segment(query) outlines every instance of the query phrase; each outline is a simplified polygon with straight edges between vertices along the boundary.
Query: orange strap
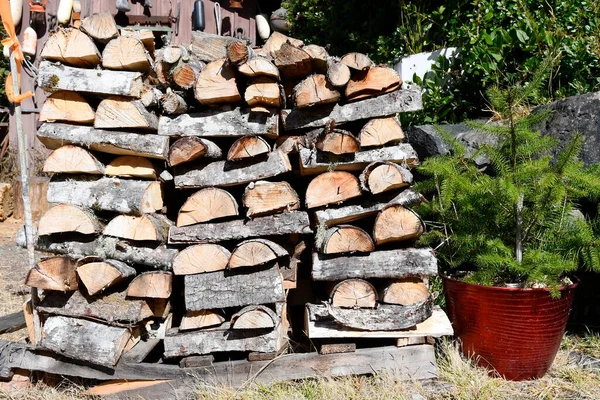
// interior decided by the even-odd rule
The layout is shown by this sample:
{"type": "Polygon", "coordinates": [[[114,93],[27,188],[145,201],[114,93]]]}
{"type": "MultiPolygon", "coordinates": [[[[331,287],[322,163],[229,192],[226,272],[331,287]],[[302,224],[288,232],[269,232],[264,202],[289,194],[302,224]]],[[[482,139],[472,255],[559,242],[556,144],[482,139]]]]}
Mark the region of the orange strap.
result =
{"type": "Polygon", "coordinates": [[[45,12],[46,4],[46,0],[43,0],[43,4],[42,5],[40,1],[36,1],[34,5],[33,0],[29,0],[28,2],[30,7],[30,12],[45,12]]]}
{"type": "MultiPolygon", "coordinates": [[[[8,47],[14,55],[17,68],[18,79],[20,84],[20,80],[21,64],[24,58],[16,34],[15,26],[13,22],[9,2],[8,0],[0,0],[0,15],[2,22],[9,37],[2,40],[2,44],[8,47]]],[[[20,95],[16,95],[13,87],[11,74],[8,74],[5,86],[5,92],[10,102],[18,103],[27,98],[33,96],[33,93],[29,91],[20,95]]]]}

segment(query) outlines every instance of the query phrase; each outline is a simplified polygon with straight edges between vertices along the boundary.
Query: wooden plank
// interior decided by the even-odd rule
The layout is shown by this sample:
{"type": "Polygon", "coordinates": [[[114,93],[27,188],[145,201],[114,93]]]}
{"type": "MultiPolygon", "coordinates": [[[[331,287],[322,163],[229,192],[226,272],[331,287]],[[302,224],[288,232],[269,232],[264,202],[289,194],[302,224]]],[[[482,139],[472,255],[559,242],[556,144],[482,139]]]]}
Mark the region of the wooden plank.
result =
{"type": "Polygon", "coordinates": [[[300,171],[302,175],[311,175],[318,174],[332,170],[339,171],[362,171],[369,164],[376,161],[387,161],[394,162],[409,168],[416,168],[419,164],[418,155],[411,145],[407,143],[402,143],[397,145],[360,151],[355,153],[340,155],[338,156],[322,152],[315,149],[302,148],[299,152],[300,156],[300,171]]]}
{"type": "Polygon", "coordinates": [[[228,240],[238,240],[256,238],[267,236],[275,236],[293,234],[308,234],[312,233],[309,218],[307,213],[303,211],[292,211],[284,213],[255,218],[248,221],[240,219],[231,221],[212,223],[205,223],[182,227],[170,227],[168,244],[217,242],[228,240]]]}
{"type": "Polygon", "coordinates": [[[452,336],[454,333],[451,323],[443,310],[435,305],[431,317],[410,329],[394,331],[363,331],[344,327],[332,321],[314,321],[310,319],[308,307],[306,310],[305,319],[305,330],[309,338],[314,339],[337,338],[391,338],[395,339],[400,338],[410,338],[426,336],[437,337],[448,336],[452,336]]]}
{"type": "Polygon", "coordinates": [[[22,329],[26,327],[26,323],[25,316],[23,311],[19,311],[17,312],[0,317],[0,334],[12,332],[22,329]]]}
{"type": "Polygon", "coordinates": [[[332,344],[323,344],[320,346],[319,353],[323,355],[329,354],[344,353],[352,353],[356,351],[356,343],[334,343],[332,344]]]}
{"type": "Polygon", "coordinates": [[[157,134],[165,136],[193,136],[206,138],[211,137],[239,137],[249,135],[263,135],[269,137],[277,137],[279,133],[278,121],[280,116],[276,113],[256,113],[247,108],[227,106],[194,113],[184,114],[177,116],[160,116],[157,134]]]}
{"type": "Polygon", "coordinates": [[[313,256],[312,279],[319,281],[332,281],[353,278],[361,278],[365,279],[374,278],[397,278],[431,276],[438,274],[437,260],[431,248],[407,248],[372,252],[368,254],[357,254],[350,256],[333,257],[314,252],[313,256]]]}
{"type": "Polygon", "coordinates": [[[204,367],[208,367],[212,365],[215,357],[211,354],[210,355],[194,356],[189,356],[182,359],[179,363],[180,368],[191,368],[204,367]]]}
{"type": "Polygon", "coordinates": [[[333,121],[339,124],[363,119],[367,119],[388,116],[403,112],[417,111],[423,109],[421,93],[421,88],[415,85],[411,85],[406,88],[376,97],[364,100],[346,104],[334,104],[311,108],[287,110],[282,110],[281,114],[283,123],[286,131],[290,131],[298,129],[322,127],[333,121]]]}

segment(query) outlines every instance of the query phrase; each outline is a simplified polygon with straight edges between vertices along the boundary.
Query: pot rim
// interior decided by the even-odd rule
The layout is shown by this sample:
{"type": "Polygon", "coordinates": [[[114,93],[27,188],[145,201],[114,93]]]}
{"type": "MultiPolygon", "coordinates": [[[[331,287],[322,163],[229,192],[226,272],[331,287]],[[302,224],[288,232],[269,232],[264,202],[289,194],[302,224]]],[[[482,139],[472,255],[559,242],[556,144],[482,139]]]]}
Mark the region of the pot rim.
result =
{"type": "MultiPolygon", "coordinates": [[[[497,286],[491,286],[464,282],[449,276],[440,273],[440,277],[445,281],[450,281],[455,282],[461,284],[480,287],[489,290],[506,291],[537,292],[550,292],[550,288],[516,288],[497,286]]],[[[559,291],[571,290],[575,289],[579,285],[580,281],[577,277],[573,277],[574,282],[569,285],[564,285],[559,287],[559,291]]]]}

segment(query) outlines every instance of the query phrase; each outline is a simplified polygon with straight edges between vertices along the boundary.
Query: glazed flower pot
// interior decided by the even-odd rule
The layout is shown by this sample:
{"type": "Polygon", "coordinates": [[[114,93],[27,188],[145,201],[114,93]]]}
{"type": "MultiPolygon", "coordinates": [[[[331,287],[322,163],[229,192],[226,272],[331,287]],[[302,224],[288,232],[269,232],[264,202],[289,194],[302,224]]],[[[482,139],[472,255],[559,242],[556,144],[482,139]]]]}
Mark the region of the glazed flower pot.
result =
{"type": "Polygon", "coordinates": [[[542,377],[550,367],[558,351],[565,330],[577,283],[567,286],[561,287],[561,296],[558,300],[551,297],[548,289],[528,289],[485,286],[465,283],[443,276],[444,291],[446,296],[447,311],[457,337],[460,341],[463,354],[473,358],[477,364],[508,380],[528,380],[542,377]]]}

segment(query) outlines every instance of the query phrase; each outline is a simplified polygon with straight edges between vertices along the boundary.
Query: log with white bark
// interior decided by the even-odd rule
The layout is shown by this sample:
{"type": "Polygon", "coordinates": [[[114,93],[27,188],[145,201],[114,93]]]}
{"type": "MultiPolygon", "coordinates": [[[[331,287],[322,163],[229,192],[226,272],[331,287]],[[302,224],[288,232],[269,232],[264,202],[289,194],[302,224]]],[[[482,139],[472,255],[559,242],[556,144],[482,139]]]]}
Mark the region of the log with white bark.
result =
{"type": "Polygon", "coordinates": [[[343,155],[333,155],[320,152],[306,148],[300,149],[300,172],[304,175],[310,175],[319,174],[328,170],[341,171],[361,171],[369,164],[376,161],[390,161],[411,168],[417,167],[419,164],[418,155],[412,146],[407,143],[402,143],[395,146],[363,150],[354,153],[343,155]]]}
{"type": "Polygon", "coordinates": [[[362,147],[378,146],[382,146],[387,144],[404,140],[405,136],[400,124],[400,122],[397,117],[387,117],[383,118],[375,118],[368,121],[361,130],[359,136],[362,147]]]}
{"type": "Polygon", "coordinates": [[[53,174],[83,174],[102,175],[105,171],[105,166],[89,151],[77,146],[69,145],[65,145],[53,151],[44,162],[43,172],[53,174]]]}
{"type": "Polygon", "coordinates": [[[231,254],[225,247],[216,244],[204,243],[190,246],[179,252],[173,261],[173,273],[176,275],[187,275],[226,270],[231,254]]]}
{"type": "Polygon", "coordinates": [[[330,303],[333,307],[348,308],[375,308],[377,304],[377,292],[373,285],[362,279],[347,279],[340,282],[334,286],[330,293],[330,303]]]}
{"type": "Polygon", "coordinates": [[[279,71],[275,65],[269,60],[263,57],[254,57],[238,67],[238,72],[248,77],[252,78],[256,77],[261,76],[272,78],[278,81],[280,76],[279,71]]]}
{"type": "Polygon", "coordinates": [[[409,170],[393,162],[385,162],[377,161],[368,165],[359,177],[362,189],[371,193],[376,194],[392,190],[406,187],[413,183],[413,177],[409,170]]]}
{"type": "Polygon", "coordinates": [[[266,264],[285,257],[289,257],[288,253],[283,247],[276,243],[265,239],[249,239],[237,245],[232,252],[227,267],[229,269],[233,269],[245,267],[253,267],[266,264]]]}
{"type": "Polygon", "coordinates": [[[284,42],[278,50],[272,53],[274,62],[283,77],[287,79],[295,79],[304,78],[312,73],[312,60],[308,53],[299,48],[294,46],[287,42],[284,42]]]}
{"type": "Polygon", "coordinates": [[[244,98],[249,107],[280,107],[281,103],[280,101],[281,95],[279,84],[271,78],[265,77],[257,77],[249,83],[245,91],[244,98]]]}
{"type": "Polygon", "coordinates": [[[85,257],[77,261],[77,275],[85,287],[89,295],[95,295],[108,288],[136,275],[136,269],[120,261],[111,259],[103,260],[96,257],[85,257]]]}
{"type": "Polygon", "coordinates": [[[136,30],[138,29],[129,29],[125,28],[120,30],[120,35],[126,37],[132,37],[140,40],[152,58],[154,57],[155,49],[155,38],[152,30],[148,29],[136,30]]]}
{"type": "Polygon", "coordinates": [[[386,93],[397,90],[401,87],[402,81],[398,73],[392,68],[384,66],[376,66],[368,69],[367,71],[354,74],[346,86],[345,91],[345,96],[346,100],[351,101],[358,100],[380,95],[386,93]]]}
{"type": "Polygon", "coordinates": [[[423,106],[420,87],[412,85],[405,88],[373,98],[342,105],[340,104],[304,109],[282,110],[282,118],[285,129],[290,131],[298,129],[322,127],[333,121],[339,124],[364,119],[374,118],[392,115],[397,113],[415,111],[421,110],[423,106]]]}
{"type": "Polygon", "coordinates": [[[438,274],[437,261],[431,248],[410,248],[393,250],[377,251],[366,254],[359,254],[348,257],[334,257],[323,255],[317,252],[313,253],[312,279],[318,281],[333,281],[354,278],[368,279],[373,278],[386,278],[397,279],[411,277],[433,276],[438,274]]]}
{"type": "Polygon", "coordinates": [[[154,241],[163,243],[167,240],[169,228],[173,223],[163,215],[159,214],[145,214],[141,216],[119,215],[111,220],[104,229],[103,234],[109,236],[125,239],[141,241],[154,241]]]}
{"type": "Polygon", "coordinates": [[[103,12],[101,13],[93,14],[85,18],[81,22],[80,29],[85,32],[91,37],[101,43],[107,43],[119,35],[118,29],[114,18],[110,12],[103,12]]]}
{"type": "Polygon", "coordinates": [[[212,187],[199,190],[187,199],[181,208],[178,215],[177,222],[177,226],[181,227],[214,220],[219,218],[234,217],[239,215],[239,207],[234,197],[228,192],[222,189],[212,187]]]}
{"type": "Polygon", "coordinates": [[[120,156],[111,161],[105,168],[105,174],[108,176],[132,178],[156,180],[159,174],[155,165],[148,159],[144,157],[134,156],[120,156]]]}
{"type": "Polygon", "coordinates": [[[80,124],[93,124],[95,117],[95,113],[85,99],[79,93],[68,91],[59,91],[50,95],[45,101],[41,108],[39,118],[39,122],[53,122],[57,121],[66,122],[70,122],[80,124]]]}
{"type": "Polygon", "coordinates": [[[140,100],[133,100],[126,97],[120,97],[114,96],[101,101],[97,108],[95,118],[94,127],[98,129],[137,129],[153,131],[157,130],[158,126],[158,119],[154,113],[147,110],[140,100]]]}
{"type": "Polygon", "coordinates": [[[226,271],[219,271],[185,276],[185,302],[187,311],[195,311],[214,308],[221,308],[243,306],[255,304],[266,304],[284,301],[285,297],[282,278],[277,264],[268,268],[256,271],[252,273],[234,273],[226,271]]]}
{"type": "Polygon", "coordinates": [[[194,89],[194,94],[197,101],[203,105],[214,105],[240,102],[242,98],[237,86],[234,69],[230,66],[228,66],[224,59],[210,62],[198,76],[194,89]]]}
{"type": "Polygon", "coordinates": [[[171,90],[171,88],[167,88],[166,93],[161,97],[160,102],[161,106],[163,110],[166,114],[175,115],[183,114],[188,110],[188,106],[184,98],[178,94],[171,90]]]}
{"type": "Polygon", "coordinates": [[[131,180],[114,178],[102,178],[95,180],[62,180],[54,179],[48,184],[47,199],[49,203],[65,203],[97,210],[113,211],[121,213],[141,215],[143,213],[150,213],[161,210],[163,206],[163,196],[160,182],[131,180]]]}
{"type": "Polygon", "coordinates": [[[34,268],[30,269],[25,280],[25,285],[45,290],[68,291],[76,290],[78,287],[75,262],[67,256],[56,256],[44,258],[37,263],[34,268]]]}
{"type": "Polygon", "coordinates": [[[192,31],[191,43],[189,47],[190,52],[202,61],[210,62],[227,57],[227,45],[238,40],[230,36],[221,36],[200,31],[192,31]]]}
{"type": "Polygon", "coordinates": [[[110,70],[125,71],[142,72],[146,73],[151,70],[152,60],[144,45],[139,39],[129,36],[120,36],[108,42],[103,51],[102,56],[102,67],[110,70]]]}
{"type": "Polygon", "coordinates": [[[327,80],[324,74],[314,74],[302,80],[298,85],[294,86],[293,95],[294,104],[299,108],[303,108],[338,102],[340,98],[340,94],[327,80]]]}
{"type": "Polygon", "coordinates": [[[398,242],[417,239],[424,233],[425,227],[423,222],[416,212],[401,205],[393,204],[385,207],[378,213],[373,230],[373,238],[377,246],[388,243],[394,242],[398,242]]]}
{"type": "Polygon", "coordinates": [[[38,226],[38,235],[47,235],[72,232],[87,235],[93,235],[102,231],[102,225],[91,211],[83,209],[79,207],[68,204],[59,204],[48,209],[40,218],[38,226]]]}
{"type": "Polygon", "coordinates": [[[360,53],[356,52],[348,53],[341,58],[341,62],[346,65],[350,68],[354,70],[361,71],[365,71],[376,65],[372,61],[367,55],[360,53]]]}
{"type": "Polygon", "coordinates": [[[238,139],[233,143],[228,152],[227,157],[227,161],[238,161],[252,158],[267,154],[271,151],[271,147],[267,141],[259,136],[251,135],[249,136],[245,136],[238,139]]]}
{"type": "Polygon", "coordinates": [[[313,69],[316,72],[325,74],[327,70],[327,62],[329,55],[327,51],[324,47],[312,44],[301,48],[307,53],[308,53],[312,61],[313,69]]]}
{"type": "Polygon", "coordinates": [[[188,243],[201,243],[258,238],[265,236],[276,236],[294,234],[311,234],[310,223],[307,213],[302,211],[290,211],[284,213],[260,217],[255,218],[249,221],[241,220],[236,220],[223,222],[199,224],[186,227],[172,227],[169,232],[169,244],[188,243]]]}
{"type": "Polygon", "coordinates": [[[257,181],[251,183],[246,187],[243,198],[243,204],[247,209],[247,217],[252,218],[287,211],[296,210],[300,208],[300,201],[298,195],[288,182],[282,182],[257,181]]]}
{"type": "Polygon", "coordinates": [[[178,139],[171,145],[167,158],[169,165],[173,167],[178,165],[198,159],[203,157],[213,159],[219,159],[223,156],[221,149],[212,141],[191,136],[178,139]]]}
{"type": "Polygon", "coordinates": [[[56,149],[67,144],[75,144],[97,151],[111,154],[122,155],[130,155],[143,156],[158,159],[166,159],[169,146],[169,138],[156,135],[147,135],[125,132],[114,131],[95,129],[91,127],[54,123],[44,123],[38,128],[37,135],[38,139],[49,149],[56,149]]]}
{"type": "Polygon", "coordinates": [[[163,116],[159,119],[159,127],[158,131],[159,135],[176,136],[219,137],[239,137],[247,135],[264,135],[270,137],[278,137],[278,125],[279,117],[277,113],[272,113],[268,114],[251,112],[249,109],[229,106],[224,107],[213,109],[199,113],[183,114],[175,117],[163,116]]]}
{"type": "Polygon", "coordinates": [[[61,316],[52,316],[45,320],[40,347],[51,350],[60,355],[109,368],[113,368],[117,363],[131,335],[128,328],[110,326],[91,321],[61,316]]]}
{"type": "Polygon", "coordinates": [[[374,251],[375,246],[369,234],[362,229],[351,225],[339,225],[328,229],[325,233],[324,238],[320,247],[321,254],[332,254],[353,253],[357,252],[364,253],[374,251]]]}
{"type": "Polygon", "coordinates": [[[231,329],[237,330],[244,329],[274,329],[279,323],[279,319],[276,313],[270,308],[263,305],[251,305],[243,308],[232,316],[231,321],[231,329]]]}
{"type": "Polygon", "coordinates": [[[409,305],[425,301],[430,295],[427,285],[420,279],[416,278],[406,279],[391,282],[384,287],[381,292],[381,303],[404,305],[409,305]]]}
{"type": "Polygon", "coordinates": [[[339,129],[325,129],[321,135],[317,139],[314,146],[319,150],[323,152],[335,155],[353,154],[360,151],[361,145],[358,139],[350,132],[339,129]]]}
{"type": "Polygon", "coordinates": [[[45,60],[52,61],[57,61],[61,63],[75,67],[86,68],[94,68],[100,64],[101,60],[100,54],[95,44],[89,36],[77,29],[69,29],[59,28],[57,31],[49,36],[41,52],[40,57],[45,60]]]}
{"type": "Polygon", "coordinates": [[[71,91],[107,95],[119,95],[139,98],[143,87],[142,78],[142,74],[138,72],[131,72],[75,68],[60,64],[56,64],[46,61],[42,61],[38,69],[37,83],[40,88],[47,90],[67,90],[71,91]]]}
{"type": "Polygon", "coordinates": [[[178,328],[180,332],[181,331],[187,331],[219,326],[225,322],[225,318],[217,312],[212,310],[200,310],[198,311],[190,311],[185,314],[182,318],[181,322],[178,328]]]}
{"type": "Polygon", "coordinates": [[[306,207],[310,209],[331,204],[337,204],[355,197],[361,196],[361,191],[358,179],[350,173],[342,171],[332,171],[323,173],[312,179],[307,188],[305,197],[306,207]]]}
{"type": "Polygon", "coordinates": [[[135,277],[129,285],[127,289],[127,297],[146,298],[153,298],[166,299],[170,297],[172,290],[172,280],[173,276],[170,272],[160,271],[152,271],[143,273],[135,277]]]}
{"type": "Polygon", "coordinates": [[[175,184],[176,188],[200,188],[212,186],[230,186],[246,184],[254,181],[277,176],[291,171],[292,169],[288,156],[278,151],[273,151],[265,160],[232,163],[227,161],[218,161],[202,166],[198,166],[187,164],[180,167],[175,171],[175,184]]]}
{"type": "Polygon", "coordinates": [[[335,87],[343,88],[347,85],[350,80],[351,76],[351,72],[347,65],[341,62],[339,58],[335,57],[330,57],[327,61],[327,74],[326,72],[327,79],[330,84],[335,87]]]}

